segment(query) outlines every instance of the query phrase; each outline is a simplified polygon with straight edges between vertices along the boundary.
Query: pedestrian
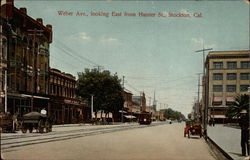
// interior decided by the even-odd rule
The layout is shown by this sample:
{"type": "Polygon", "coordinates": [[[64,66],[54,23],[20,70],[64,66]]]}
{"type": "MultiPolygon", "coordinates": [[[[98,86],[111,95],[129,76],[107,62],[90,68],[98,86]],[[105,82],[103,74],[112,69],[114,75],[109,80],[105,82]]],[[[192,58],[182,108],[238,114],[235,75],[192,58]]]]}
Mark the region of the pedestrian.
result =
{"type": "Polygon", "coordinates": [[[15,113],[12,118],[13,122],[13,132],[15,132],[16,131],[18,122],[17,117],[18,117],[18,113],[15,113]]]}
{"type": "Polygon", "coordinates": [[[46,109],[44,107],[41,111],[41,115],[42,114],[46,115],[47,113],[46,109]]]}
{"type": "Polygon", "coordinates": [[[213,128],[215,125],[215,121],[216,120],[212,119],[212,124],[213,128]]]}
{"type": "Polygon", "coordinates": [[[242,156],[246,156],[246,150],[247,148],[247,153],[249,156],[249,142],[248,144],[249,136],[249,117],[246,110],[242,110],[240,113],[241,115],[239,121],[239,125],[241,128],[241,144],[242,152],[242,156]]]}

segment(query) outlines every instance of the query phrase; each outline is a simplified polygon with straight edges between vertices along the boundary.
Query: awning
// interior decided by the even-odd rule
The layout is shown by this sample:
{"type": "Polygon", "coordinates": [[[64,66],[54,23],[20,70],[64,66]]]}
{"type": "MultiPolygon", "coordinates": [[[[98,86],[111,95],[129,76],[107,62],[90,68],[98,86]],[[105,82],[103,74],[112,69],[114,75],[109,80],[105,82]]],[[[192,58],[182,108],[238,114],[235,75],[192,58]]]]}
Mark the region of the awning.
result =
{"type": "Polygon", "coordinates": [[[235,100],[235,98],[233,97],[227,97],[226,100],[228,102],[234,102],[235,100]]]}
{"type": "MultiPolygon", "coordinates": [[[[108,113],[106,118],[112,118],[113,116],[111,112],[109,114],[108,113]]],[[[100,114],[98,111],[96,119],[97,118],[101,118],[101,112],[100,114]]],[[[105,113],[103,113],[102,116],[102,118],[105,118],[105,113]]],[[[95,119],[95,114],[93,112],[93,116],[95,119]]]]}
{"type": "Polygon", "coordinates": [[[47,100],[51,98],[39,96],[33,96],[33,98],[42,99],[47,99],[47,100]]]}
{"type": "Polygon", "coordinates": [[[222,97],[214,97],[213,102],[221,102],[222,101],[222,97]]]}
{"type": "Polygon", "coordinates": [[[131,115],[125,115],[123,116],[129,119],[137,118],[135,116],[131,115]]]}
{"type": "Polygon", "coordinates": [[[223,119],[227,117],[224,115],[211,115],[211,118],[222,118],[223,119]]]}

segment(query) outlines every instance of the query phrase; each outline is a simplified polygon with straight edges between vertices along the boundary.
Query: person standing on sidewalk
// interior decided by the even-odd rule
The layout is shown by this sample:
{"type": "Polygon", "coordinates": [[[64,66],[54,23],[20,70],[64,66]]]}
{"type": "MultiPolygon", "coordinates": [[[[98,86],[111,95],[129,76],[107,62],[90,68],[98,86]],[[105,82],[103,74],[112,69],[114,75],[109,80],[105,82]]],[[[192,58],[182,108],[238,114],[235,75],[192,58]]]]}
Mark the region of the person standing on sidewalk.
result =
{"type": "Polygon", "coordinates": [[[243,110],[239,113],[241,113],[241,116],[239,120],[239,124],[241,128],[241,144],[242,152],[242,156],[246,156],[246,150],[247,148],[247,152],[249,156],[249,142],[248,144],[249,136],[249,117],[246,110],[243,110]]]}

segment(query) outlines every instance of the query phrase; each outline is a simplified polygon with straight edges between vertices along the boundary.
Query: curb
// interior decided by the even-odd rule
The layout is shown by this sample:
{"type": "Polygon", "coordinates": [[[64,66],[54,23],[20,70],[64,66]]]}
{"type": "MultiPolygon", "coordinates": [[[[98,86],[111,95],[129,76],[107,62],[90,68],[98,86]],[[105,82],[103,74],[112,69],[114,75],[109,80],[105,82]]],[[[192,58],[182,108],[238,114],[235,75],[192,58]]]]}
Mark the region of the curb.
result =
{"type": "Polygon", "coordinates": [[[220,147],[214,142],[211,138],[207,137],[207,141],[206,141],[213,152],[215,153],[216,157],[220,159],[221,160],[234,160],[231,156],[220,147]]]}

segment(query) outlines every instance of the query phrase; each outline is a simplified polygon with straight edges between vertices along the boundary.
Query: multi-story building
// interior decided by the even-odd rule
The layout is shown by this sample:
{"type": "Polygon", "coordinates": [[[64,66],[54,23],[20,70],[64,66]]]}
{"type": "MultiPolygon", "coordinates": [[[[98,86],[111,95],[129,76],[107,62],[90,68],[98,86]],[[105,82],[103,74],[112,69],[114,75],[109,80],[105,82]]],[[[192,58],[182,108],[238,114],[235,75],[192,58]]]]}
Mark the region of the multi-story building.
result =
{"type": "Polygon", "coordinates": [[[141,110],[142,111],[146,111],[146,102],[145,93],[143,92],[139,94],[141,95],[139,96],[132,96],[132,101],[140,105],[141,107],[140,111],[141,110]]]}
{"type": "Polygon", "coordinates": [[[137,117],[138,119],[138,117],[141,112],[141,108],[140,104],[137,103],[132,100],[133,94],[128,90],[124,89],[123,95],[124,99],[124,110],[128,113],[124,114],[124,117],[128,119],[128,120],[130,119],[134,119],[134,121],[137,117]]]}
{"type": "Polygon", "coordinates": [[[61,70],[55,69],[50,69],[49,76],[49,99],[50,97],[49,104],[48,113],[54,117],[55,117],[56,121],[57,124],[72,123],[76,123],[80,122],[84,119],[90,119],[90,111],[86,104],[81,101],[76,99],[76,81],[75,77],[70,74],[59,71],[61,70]]]}
{"type": "Polygon", "coordinates": [[[209,53],[206,59],[206,69],[205,84],[204,82],[205,88],[205,102],[208,109],[208,119],[214,119],[216,123],[221,123],[225,122],[227,109],[234,101],[234,97],[239,94],[247,94],[248,88],[250,84],[250,50],[244,51],[214,51],[209,53]]]}
{"type": "Polygon", "coordinates": [[[40,18],[34,19],[27,14],[27,8],[21,8],[19,9],[14,6],[13,0],[6,0],[5,4],[1,4],[1,22],[2,26],[1,39],[2,43],[1,62],[1,66],[7,65],[7,67],[1,69],[1,84],[0,88],[1,90],[0,107],[1,111],[6,111],[6,105],[7,107],[7,112],[13,113],[18,112],[22,114],[32,111],[39,111],[43,108],[47,108],[49,99],[47,95],[49,91],[48,82],[49,60],[49,46],[52,41],[52,25],[43,25],[43,20],[40,18]],[[5,87],[7,87],[7,96],[4,92],[5,87]]]}

